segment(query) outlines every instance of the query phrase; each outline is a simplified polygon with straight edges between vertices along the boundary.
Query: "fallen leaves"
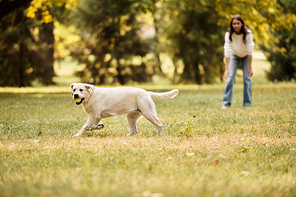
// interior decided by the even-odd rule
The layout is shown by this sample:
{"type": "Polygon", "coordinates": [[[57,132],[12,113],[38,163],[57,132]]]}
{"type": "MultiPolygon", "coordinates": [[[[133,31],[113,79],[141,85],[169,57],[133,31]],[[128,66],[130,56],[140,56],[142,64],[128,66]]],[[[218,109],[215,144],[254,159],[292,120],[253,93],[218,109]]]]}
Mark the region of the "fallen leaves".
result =
{"type": "Polygon", "coordinates": [[[219,165],[219,160],[216,160],[212,163],[215,165],[219,165]]]}

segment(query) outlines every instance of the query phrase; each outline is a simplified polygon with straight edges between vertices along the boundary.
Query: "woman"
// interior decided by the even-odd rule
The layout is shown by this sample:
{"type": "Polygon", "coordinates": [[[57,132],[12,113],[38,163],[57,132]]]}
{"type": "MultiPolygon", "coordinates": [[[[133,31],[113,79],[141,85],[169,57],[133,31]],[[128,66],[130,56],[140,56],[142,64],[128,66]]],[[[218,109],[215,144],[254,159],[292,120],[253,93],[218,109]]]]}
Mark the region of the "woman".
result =
{"type": "Polygon", "coordinates": [[[240,15],[234,15],[230,23],[230,29],[226,32],[225,36],[224,53],[226,61],[226,66],[224,76],[226,80],[225,85],[223,96],[223,103],[222,105],[223,109],[231,106],[232,99],[233,93],[233,87],[235,82],[236,72],[240,63],[242,64],[243,75],[244,87],[244,91],[243,95],[244,99],[243,102],[243,106],[251,106],[252,88],[252,77],[253,73],[252,68],[252,54],[254,46],[253,37],[252,33],[245,25],[244,21],[240,15]]]}

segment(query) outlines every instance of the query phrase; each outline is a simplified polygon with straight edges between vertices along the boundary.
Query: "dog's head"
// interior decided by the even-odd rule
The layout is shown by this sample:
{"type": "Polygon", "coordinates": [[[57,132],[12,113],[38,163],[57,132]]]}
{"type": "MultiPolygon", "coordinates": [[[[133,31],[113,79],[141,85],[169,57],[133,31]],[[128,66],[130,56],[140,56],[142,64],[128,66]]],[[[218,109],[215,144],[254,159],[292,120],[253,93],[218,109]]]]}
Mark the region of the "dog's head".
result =
{"type": "Polygon", "coordinates": [[[78,106],[79,105],[82,103],[87,103],[90,97],[91,97],[95,90],[95,86],[89,84],[77,83],[72,83],[70,86],[70,87],[72,91],[72,96],[78,106]]]}

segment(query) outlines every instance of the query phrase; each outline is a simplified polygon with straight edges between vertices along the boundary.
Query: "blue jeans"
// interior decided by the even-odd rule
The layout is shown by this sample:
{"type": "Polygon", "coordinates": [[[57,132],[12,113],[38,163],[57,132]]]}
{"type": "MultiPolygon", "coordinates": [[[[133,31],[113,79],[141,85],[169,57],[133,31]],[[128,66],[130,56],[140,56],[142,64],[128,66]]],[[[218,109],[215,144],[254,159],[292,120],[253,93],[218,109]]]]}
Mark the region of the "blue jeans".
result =
{"type": "Polygon", "coordinates": [[[230,59],[229,66],[229,75],[226,80],[225,85],[223,96],[223,101],[222,105],[225,106],[231,106],[233,93],[233,87],[235,83],[236,72],[238,68],[240,62],[242,62],[243,78],[244,85],[243,96],[243,105],[246,106],[251,106],[252,88],[252,77],[249,77],[248,73],[249,65],[248,60],[248,56],[242,57],[242,58],[238,56],[234,55],[232,55],[230,59]]]}

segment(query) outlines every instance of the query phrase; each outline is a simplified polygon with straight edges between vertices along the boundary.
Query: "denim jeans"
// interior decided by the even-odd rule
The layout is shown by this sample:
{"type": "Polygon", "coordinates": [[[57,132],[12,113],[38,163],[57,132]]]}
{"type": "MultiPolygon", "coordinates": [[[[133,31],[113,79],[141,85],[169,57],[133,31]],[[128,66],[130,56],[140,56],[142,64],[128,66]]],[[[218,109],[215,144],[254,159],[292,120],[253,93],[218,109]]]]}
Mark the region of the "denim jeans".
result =
{"type": "Polygon", "coordinates": [[[243,77],[244,86],[243,95],[243,106],[251,106],[252,92],[252,77],[249,77],[248,73],[249,65],[248,60],[248,56],[242,57],[242,58],[238,56],[234,55],[232,55],[230,59],[229,66],[229,75],[226,80],[225,85],[223,96],[223,101],[222,105],[225,106],[231,106],[233,93],[233,87],[235,83],[236,72],[240,63],[241,61],[242,63],[243,77]]]}

